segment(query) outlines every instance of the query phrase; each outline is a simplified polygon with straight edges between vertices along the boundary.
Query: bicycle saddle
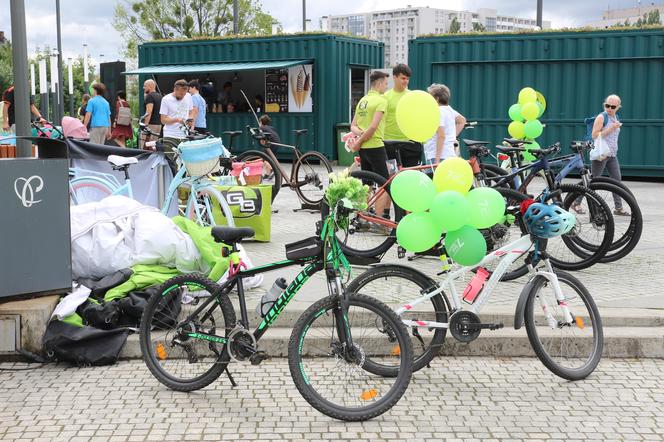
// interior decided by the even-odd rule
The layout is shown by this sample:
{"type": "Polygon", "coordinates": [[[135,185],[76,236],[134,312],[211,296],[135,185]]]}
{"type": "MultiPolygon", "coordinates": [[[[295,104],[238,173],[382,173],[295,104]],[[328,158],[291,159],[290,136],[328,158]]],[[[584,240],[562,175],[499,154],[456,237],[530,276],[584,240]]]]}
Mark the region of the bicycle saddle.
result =
{"type": "Polygon", "coordinates": [[[292,131],[297,135],[303,135],[308,133],[308,129],[297,129],[292,131]]]}
{"type": "Polygon", "coordinates": [[[225,131],[224,130],[223,135],[229,135],[231,138],[242,134],[242,131],[225,131]]]}
{"type": "Polygon", "coordinates": [[[138,163],[138,162],[137,158],[133,157],[126,157],[115,155],[111,155],[107,157],[107,161],[111,163],[113,165],[119,167],[138,163]]]}
{"type": "Polygon", "coordinates": [[[501,152],[509,154],[509,153],[522,152],[526,151],[528,149],[521,147],[509,147],[497,145],[496,148],[499,152],[501,152]]]}
{"type": "Polygon", "coordinates": [[[215,241],[216,242],[220,242],[228,244],[232,244],[236,243],[241,242],[242,239],[247,238],[253,237],[255,235],[255,231],[249,227],[239,227],[241,228],[222,226],[217,226],[211,228],[211,234],[215,241]]]}
{"type": "Polygon", "coordinates": [[[489,144],[491,144],[487,141],[479,141],[467,139],[462,139],[462,140],[468,147],[479,146],[485,146],[489,144]]]}
{"type": "Polygon", "coordinates": [[[504,138],[503,141],[509,144],[513,147],[521,147],[530,144],[530,142],[525,140],[510,138],[504,138]]]}

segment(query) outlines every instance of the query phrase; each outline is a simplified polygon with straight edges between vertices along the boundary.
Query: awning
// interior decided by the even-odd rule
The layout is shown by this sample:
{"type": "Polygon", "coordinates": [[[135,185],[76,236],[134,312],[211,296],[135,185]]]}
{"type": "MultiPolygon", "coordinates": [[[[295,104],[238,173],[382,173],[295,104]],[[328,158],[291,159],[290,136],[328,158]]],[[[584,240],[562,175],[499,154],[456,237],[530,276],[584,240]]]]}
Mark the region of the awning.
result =
{"type": "Polygon", "coordinates": [[[127,75],[150,74],[148,75],[167,74],[206,73],[219,72],[240,71],[264,69],[278,69],[305,64],[311,63],[313,60],[305,60],[260,61],[256,62],[237,62],[217,63],[195,64],[160,65],[145,67],[123,72],[123,74],[127,75]]]}

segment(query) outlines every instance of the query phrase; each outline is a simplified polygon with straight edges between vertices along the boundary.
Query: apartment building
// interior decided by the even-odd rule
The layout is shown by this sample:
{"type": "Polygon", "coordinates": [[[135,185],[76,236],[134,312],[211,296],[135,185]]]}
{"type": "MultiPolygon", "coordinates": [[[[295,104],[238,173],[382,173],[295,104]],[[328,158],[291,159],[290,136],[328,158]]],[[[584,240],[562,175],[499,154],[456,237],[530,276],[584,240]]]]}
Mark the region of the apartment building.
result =
{"type": "Polygon", "coordinates": [[[598,28],[607,28],[619,24],[623,24],[627,21],[634,26],[639,19],[643,19],[644,14],[648,14],[655,10],[659,10],[660,16],[660,20],[664,20],[664,4],[657,4],[651,3],[648,5],[642,5],[640,1],[636,7],[617,9],[607,9],[602,15],[602,19],[594,21],[588,23],[587,26],[598,28]]]}

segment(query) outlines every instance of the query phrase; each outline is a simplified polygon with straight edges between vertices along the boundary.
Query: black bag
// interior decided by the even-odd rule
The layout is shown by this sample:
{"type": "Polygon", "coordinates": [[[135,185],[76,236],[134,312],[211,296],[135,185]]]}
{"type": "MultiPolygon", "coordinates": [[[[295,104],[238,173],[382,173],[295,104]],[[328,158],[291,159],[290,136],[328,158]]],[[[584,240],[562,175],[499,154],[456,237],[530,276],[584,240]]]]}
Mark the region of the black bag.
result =
{"type": "Polygon", "coordinates": [[[117,360],[130,332],[126,329],[102,330],[87,326],[79,327],[55,320],[49,323],[44,334],[42,345],[47,357],[52,360],[72,362],[77,365],[105,365],[114,364],[117,360]]]}
{"type": "Polygon", "coordinates": [[[85,324],[100,329],[112,329],[116,327],[120,318],[120,308],[116,302],[109,302],[98,304],[88,301],[80,306],[77,310],[82,318],[85,324]]]}
{"type": "Polygon", "coordinates": [[[129,268],[122,269],[108,275],[100,279],[95,279],[87,278],[78,280],[79,283],[84,286],[91,289],[90,297],[102,301],[107,291],[126,282],[133,275],[133,271],[129,268]]]}
{"type": "MultiPolygon", "coordinates": [[[[159,292],[155,286],[142,291],[133,291],[123,298],[116,300],[116,301],[121,312],[121,318],[118,325],[129,326],[139,326],[143,312],[144,311],[151,296],[159,292]]],[[[177,312],[174,311],[169,314],[176,318],[179,313],[180,303],[176,306],[171,305],[172,308],[177,308],[177,312]]]]}
{"type": "Polygon", "coordinates": [[[306,239],[285,245],[287,259],[292,260],[321,256],[323,251],[323,244],[319,237],[311,237],[306,239]]]}

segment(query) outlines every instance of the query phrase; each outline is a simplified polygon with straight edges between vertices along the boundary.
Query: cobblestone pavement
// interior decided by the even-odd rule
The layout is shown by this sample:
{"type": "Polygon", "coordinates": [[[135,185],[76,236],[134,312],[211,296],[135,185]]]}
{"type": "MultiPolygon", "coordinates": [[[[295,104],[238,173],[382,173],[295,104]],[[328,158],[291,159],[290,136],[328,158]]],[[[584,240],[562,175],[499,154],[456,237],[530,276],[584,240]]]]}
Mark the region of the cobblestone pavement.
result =
{"type": "MultiPolygon", "coordinates": [[[[87,441],[256,440],[351,440],[355,442],[383,440],[480,440],[664,440],[664,392],[660,386],[664,374],[664,360],[604,360],[594,374],[586,380],[572,383],[553,376],[537,359],[439,358],[428,368],[415,374],[406,394],[391,411],[373,420],[360,423],[346,423],[330,419],[309,407],[292,383],[285,358],[266,361],[261,366],[235,365],[232,370],[240,386],[233,390],[225,377],[203,390],[189,394],[170,391],[153,379],[141,361],[123,361],[112,367],[70,368],[58,365],[18,372],[0,371],[0,440],[87,441]]],[[[21,365],[4,363],[0,365],[4,369],[21,365]]]]}

